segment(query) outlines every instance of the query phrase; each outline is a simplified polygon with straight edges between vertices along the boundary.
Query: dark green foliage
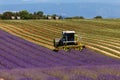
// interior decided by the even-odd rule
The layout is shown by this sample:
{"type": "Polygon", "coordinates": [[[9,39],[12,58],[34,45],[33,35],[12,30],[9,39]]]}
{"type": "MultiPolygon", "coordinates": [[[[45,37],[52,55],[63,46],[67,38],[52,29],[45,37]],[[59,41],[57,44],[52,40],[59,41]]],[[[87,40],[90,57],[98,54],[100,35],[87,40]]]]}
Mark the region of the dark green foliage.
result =
{"type": "Polygon", "coordinates": [[[76,16],[72,17],[68,17],[65,19],[84,19],[84,17],[82,16],[76,16]]]}
{"type": "Polygon", "coordinates": [[[2,19],[2,14],[0,14],[0,19],[2,19]]]}
{"type": "Polygon", "coordinates": [[[32,16],[32,19],[43,19],[44,17],[44,13],[41,11],[37,11],[39,12],[34,12],[32,16]]]}
{"type": "MultiPolygon", "coordinates": [[[[15,20],[16,18],[17,20],[18,15],[20,18],[21,19],[48,19],[48,16],[43,14],[45,13],[41,11],[39,11],[32,13],[31,13],[26,10],[21,10],[23,11],[16,12],[12,12],[8,11],[3,13],[4,14],[0,14],[0,19],[12,19],[13,16],[15,20]]],[[[58,16],[55,14],[51,15],[49,15],[53,18],[51,19],[56,19],[56,17],[60,17],[57,19],[62,19],[62,16],[58,16]]]]}
{"type": "Polygon", "coordinates": [[[93,18],[95,19],[103,19],[102,16],[97,16],[95,17],[93,18]]]}
{"type": "Polygon", "coordinates": [[[11,12],[9,11],[5,12],[2,14],[2,19],[11,19],[11,16],[15,15],[11,12]]]}
{"type": "Polygon", "coordinates": [[[22,19],[29,19],[30,17],[30,13],[28,11],[24,10],[22,11],[19,12],[19,13],[22,19]]]}

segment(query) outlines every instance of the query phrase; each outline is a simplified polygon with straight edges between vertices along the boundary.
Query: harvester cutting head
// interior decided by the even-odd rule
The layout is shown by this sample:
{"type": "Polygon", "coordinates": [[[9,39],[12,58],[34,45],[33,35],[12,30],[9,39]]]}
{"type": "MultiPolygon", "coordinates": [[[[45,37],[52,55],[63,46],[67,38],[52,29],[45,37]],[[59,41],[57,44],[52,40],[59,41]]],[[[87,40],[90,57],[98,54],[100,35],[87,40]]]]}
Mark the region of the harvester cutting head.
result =
{"type": "Polygon", "coordinates": [[[54,46],[56,51],[60,50],[61,49],[65,50],[69,50],[73,48],[73,49],[77,49],[82,50],[85,46],[84,45],[80,43],[79,37],[76,35],[75,31],[63,31],[62,34],[62,38],[55,38],[54,41],[54,46]]]}

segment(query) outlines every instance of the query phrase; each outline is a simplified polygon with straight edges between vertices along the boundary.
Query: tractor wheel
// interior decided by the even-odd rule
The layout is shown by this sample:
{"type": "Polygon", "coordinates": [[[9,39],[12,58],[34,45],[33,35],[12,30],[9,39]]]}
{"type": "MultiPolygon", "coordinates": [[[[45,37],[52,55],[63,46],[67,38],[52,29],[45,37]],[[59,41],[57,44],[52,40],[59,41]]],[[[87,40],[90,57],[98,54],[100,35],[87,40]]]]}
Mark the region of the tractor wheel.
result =
{"type": "Polygon", "coordinates": [[[86,48],[84,44],[82,47],[82,48],[86,48]]]}

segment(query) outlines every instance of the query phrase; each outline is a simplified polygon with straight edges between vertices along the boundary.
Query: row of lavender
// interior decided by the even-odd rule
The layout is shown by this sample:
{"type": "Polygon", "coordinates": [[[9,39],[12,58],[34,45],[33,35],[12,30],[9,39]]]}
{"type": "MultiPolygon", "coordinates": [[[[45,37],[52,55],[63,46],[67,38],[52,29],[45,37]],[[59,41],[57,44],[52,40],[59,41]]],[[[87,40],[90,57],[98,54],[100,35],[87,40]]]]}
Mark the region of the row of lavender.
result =
{"type": "Polygon", "coordinates": [[[64,66],[72,66],[89,65],[93,65],[110,64],[120,64],[120,61],[116,59],[110,57],[95,53],[87,49],[84,50],[80,52],[81,51],[75,51],[73,50],[69,52],[61,51],[58,52],[58,53],[45,48],[32,43],[15,36],[12,35],[8,33],[1,30],[0,31],[0,68],[3,69],[8,69],[21,68],[25,68],[42,67],[47,67],[64,66]]]}
{"type": "Polygon", "coordinates": [[[36,68],[20,69],[4,70],[0,70],[0,79],[9,80],[119,80],[120,78],[120,65],[108,65],[94,66],[96,65],[91,66],[87,65],[89,66],[76,66],[62,67],[46,68],[36,68]]]}

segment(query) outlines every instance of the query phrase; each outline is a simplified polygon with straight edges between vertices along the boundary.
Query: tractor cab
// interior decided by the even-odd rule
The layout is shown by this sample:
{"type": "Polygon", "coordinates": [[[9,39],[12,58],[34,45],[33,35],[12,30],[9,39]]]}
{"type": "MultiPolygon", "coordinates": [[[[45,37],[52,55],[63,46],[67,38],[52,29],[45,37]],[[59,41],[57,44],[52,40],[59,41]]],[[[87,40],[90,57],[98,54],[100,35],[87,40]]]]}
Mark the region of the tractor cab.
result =
{"type": "Polygon", "coordinates": [[[62,43],[65,45],[72,45],[76,44],[75,35],[75,31],[63,31],[62,34],[63,38],[62,36],[62,43]]]}

